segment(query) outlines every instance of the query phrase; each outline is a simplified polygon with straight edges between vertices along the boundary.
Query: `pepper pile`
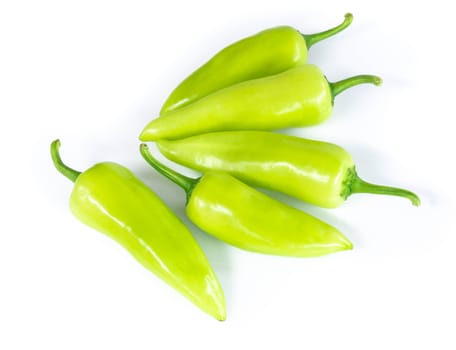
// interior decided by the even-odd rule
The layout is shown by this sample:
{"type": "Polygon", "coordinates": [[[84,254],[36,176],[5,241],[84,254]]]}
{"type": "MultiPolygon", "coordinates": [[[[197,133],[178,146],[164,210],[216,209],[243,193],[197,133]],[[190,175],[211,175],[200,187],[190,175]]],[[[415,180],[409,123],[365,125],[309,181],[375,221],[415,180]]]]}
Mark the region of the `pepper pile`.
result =
{"type": "MultiPolygon", "coordinates": [[[[352,22],[352,14],[347,14],[343,23],[327,31],[305,36],[293,28],[285,26],[269,29],[239,41],[223,49],[181,83],[170,95],[161,109],[160,116],[151,121],[140,134],[140,141],[155,141],[162,154],[171,160],[202,172],[202,176],[196,179],[184,176],[157,161],[148,150],[147,144],[140,144],[140,151],[147,163],[182,188],[187,194],[186,213],[190,220],[204,231],[227,243],[249,251],[287,256],[312,257],[352,249],[352,243],[336,228],[302,211],[269,197],[250,186],[272,189],[324,208],[336,208],[353,193],[387,194],[408,198],[415,206],[420,204],[419,198],[408,190],[367,183],[358,177],[352,157],[342,148],[330,143],[304,139],[270,132],[280,128],[313,125],[323,122],[331,115],[335,97],[343,91],[355,85],[367,83],[379,85],[382,79],[371,75],[359,75],[337,82],[329,82],[317,66],[306,63],[308,49],[316,43],[345,29],[352,22]]],[[[108,162],[99,163],[81,173],[63,164],[59,154],[60,141],[51,143],[51,155],[57,169],[75,183],[70,199],[70,209],[79,220],[118,241],[143,265],[180,292],[200,308],[220,321],[226,318],[225,300],[221,286],[207,259],[188,229],[157,195],[126,168],[119,164],[108,162]]]]}

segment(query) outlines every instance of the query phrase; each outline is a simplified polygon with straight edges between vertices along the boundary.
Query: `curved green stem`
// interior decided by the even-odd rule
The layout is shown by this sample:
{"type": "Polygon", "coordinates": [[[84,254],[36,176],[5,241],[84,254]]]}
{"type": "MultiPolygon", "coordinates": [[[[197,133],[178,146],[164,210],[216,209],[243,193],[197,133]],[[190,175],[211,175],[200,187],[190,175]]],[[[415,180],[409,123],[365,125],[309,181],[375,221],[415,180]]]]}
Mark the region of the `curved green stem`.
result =
{"type": "Polygon", "coordinates": [[[158,160],[153,157],[148,148],[147,144],[140,144],[140,152],[143,157],[147,163],[160,173],[173,182],[181,187],[187,193],[187,201],[193,189],[196,184],[199,180],[185,176],[160,163],[158,160]]]}
{"type": "Polygon", "coordinates": [[[357,176],[355,168],[351,168],[348,172],[346,180],[344,182],[344,189],[341,195],[345,199],[350,195],[354,193],[367,193],[398,196],[406,198],[410,200],[414,206],[420,206],[420,200],[418,196],[412,192],[404,189],[392,187],[373,184],[366,182],[357,176]]]}
{"type": "Polygon", "coordinates": [[[307,48],[308,49],[315,44],[340,32],[346,28],[351,24],[353,19],[353,15],[351,13],[347,13],[343,22],[339,25],[335,27],[325,31],[313,34],[302,34],[305,40],[307,48]]]}
{"type": "Polygon", "coordinates": [[[51,143],[51,156],[54,164],[57,170],[73,182],[75,182],[78,177],[81,173],[65,165],[62,161],[59,152],[60,144],[60,140],[57,139],[51,143]]]}
{"type": "Polygon", "coordinates": [[[372,84],[377,86],[381,85],[382,81],[380,77],[372,75],[359,75],[351,77],[335,82],[328,82],[330,87],[331,92],[333,101],[334,101],[334,98],[342,92],[352,87],[363,84],[372,84]]]}

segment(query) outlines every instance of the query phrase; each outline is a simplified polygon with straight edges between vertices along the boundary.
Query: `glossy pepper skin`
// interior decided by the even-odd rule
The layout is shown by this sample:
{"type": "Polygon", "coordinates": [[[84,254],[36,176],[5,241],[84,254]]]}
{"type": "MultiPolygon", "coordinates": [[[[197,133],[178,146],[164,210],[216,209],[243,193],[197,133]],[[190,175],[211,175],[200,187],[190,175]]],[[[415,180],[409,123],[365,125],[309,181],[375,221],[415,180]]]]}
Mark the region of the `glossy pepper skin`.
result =
{"type": "Polygon", "coordinates": [[[299,65],[306,63],[308,50],[313,44],[332,36],[349,26],[353,18],[351,14],[346,14],[344,22],[336,27],[320,33],[304,35],[292,27],[282,26],[268,29],[234,43],[220,51],[207,62],[179,84],[167,99],[162,108],[160,114],[166,113],[189,104],[211,93],[237,83],[279,73],[299,65]]]}
{"type": "Polygon", "coordinates": [[[381,79],[375,76],[363,75],[353,77],[334,83],[329,83],[324,75],[317,66],[308,64],[291,69],[279,74],[240,83],[215,92],[183,108],[165,114],[153,120],[145,127],[140,136],[141,141],[152,141],[160,139],[177,139],[199,134],[218,131],[247,130],[272,130],[289,127],[307,126],[321,123],[332,114],[334,97],[341,92],[355,85],[364,83],[381,84],[381,79]]]}
{"type": "Polygon", "coordinates": [[[147,147],[144,143],[141,147],[141,152],[146,161],[158,171],[183,188],[187,194],[186,212],[191,221],[203,230],[219,239],[239,248],[260,253],[300,257],[313,257],[353,248],[352,244],[344,235],[335,228],[304,212],[273,199],[247,185],[226,173],[220,172],[209,172],[198,179],[192,179],[181,175],[161,164],[148,152],[147,147]]]}
{"type": "Polygon", "coordinates": [[[335,208],[342,204],[348,196],[354,193],[371,193],[401,196],[410,199],[415,206],[420,204],[419,198],[412,192],[401,189],[370,184],[360,179],[357,175],[354,162],[349,153],[335,144],[269,132],[255,131],[237,131],[235,132],[222,132],[199,135],[180,140],[161,140],[157,142],[158,149],[168,158],[178,163],[203,172],[210,171],[224,171],[249,184],[278,191],[324,208],[335,208]]]}
{"type": "Polygon", "coordinates": [[[226,316],[224,294],[218,281],[204,254],[190,232],[177,216],[167,207],[165,203],[129,170],[121,165],[109,162],[98,163],[81,174],[63,164],[58,153],[60,144],[57,139],[51,146],[51,153],[56,168],[75,183],[70,199],[70,208],[75,217],[87,225],[105,234],[118,242],[144,266],[182,294],[204,311],[219,320],[224,320],[226,316]]]}

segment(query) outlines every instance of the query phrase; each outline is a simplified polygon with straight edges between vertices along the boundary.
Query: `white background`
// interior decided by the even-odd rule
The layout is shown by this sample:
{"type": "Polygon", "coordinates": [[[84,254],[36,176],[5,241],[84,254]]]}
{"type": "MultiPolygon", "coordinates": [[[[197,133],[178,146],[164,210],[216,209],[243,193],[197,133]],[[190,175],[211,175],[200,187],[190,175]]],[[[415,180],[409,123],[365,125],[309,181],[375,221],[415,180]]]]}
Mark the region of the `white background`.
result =
{"type": "Polygon", "coordinates": [[[456,314],[454,205],[455,201],[455,94],[454,16],[450,1],[270,1],[98,1],[43,1],[2,1],[0,7],[0,136],[1,166],[0,291],[0,349],[178,349],[190,347],[201,349],[240,349],[248,347],[266,349],[456,349],[456,314]],[[277,194],[273,196],[310,212],[340,228],[355,244],[355,250],[315,259],[300,259],[258,255],[235,249],[208,236],[186,221],[208,256],[226,292],[228,320],[216,322],[146,270],[113,241],[78,222],[68,210],[68,198],[73,185],[53,168],[49,154],[49,143],[56,138],[62,139],[62,159],[81,171],[100,161],[110,160],[126,165],[153,188],[184,219],[184,192],[151,170],[139,156],[137,136],[146,122],[155,117],[169,92],[187,75],[225,45],[266,28],[286,23],[310,34],[338,24],[348,10],[354,14],[354,23],[343,33],[311,48],[309,62],[318,64],[331,81],[362,73],[379,74],[384,80],[383,87],[361,86],[337,97],[333,116],[324,124],[313,128],[289,130],[291,134],[331,141],[345,147],[355,158],[359,174],[369,181],[406,187],[420,194],[423,206],[417,208],[399,198],[355,194],[339,209],[329,210],[314,208],[277,194]]]}

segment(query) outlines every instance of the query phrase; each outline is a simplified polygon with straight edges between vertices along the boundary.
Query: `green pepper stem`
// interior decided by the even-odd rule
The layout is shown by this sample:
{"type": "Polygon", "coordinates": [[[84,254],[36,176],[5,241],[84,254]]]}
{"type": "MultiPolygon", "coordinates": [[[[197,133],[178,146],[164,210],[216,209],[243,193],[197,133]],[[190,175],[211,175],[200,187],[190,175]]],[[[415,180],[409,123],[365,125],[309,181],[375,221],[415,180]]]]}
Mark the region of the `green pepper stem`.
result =
{"type": "Polygon", "coordinates": [[[140,152],[143,157],[147,163],[160,173],[173,182],[181,187],[186,193],[188,199],[194,186],[195,186],[199,179],[190,178],[179,173],[166,166],[153,157],[148,148],[147,144],[140,144],[140,152]]]}
{"type": "Polygon", "coordinates": [[[345,194],[344,192],[342,195],[345,199],[351,194],[356,193],[366,193],[397,196],[406,198],[410,200],[414,206],[420,206],[420,200],[418,196],[412,192],[404,189],[392,187],[373,184],[364,181],[357,175],[356,171],[353,167],[351,170],[350,168],[347,178],[345,194]]]}
{"type": "Polygon", "coordinates": [[[372,75],[358,75],[351,77],[335,82],[328,82],[329,84],[333,100],[338,95],[342,92],[352,87],[363,84],[372,84],[377,86],[381,85],[382,81],[380,77],[372,75]]]}
{"type": "Polygon", "coordinates": [[[69,167],[62,162],[59,152],[60,144],[60,140],[57,139],[51,143],[51,156],[54,164],[57,170],[66,177],[73,182],[75,182],[78,177],[81,173],[69,167]]]}
{"type": "Polygon", "coordinates": [[[302,34],[305,40],[308,49],[315,44],[340,32],[346,28],[351,24],[353,19],[353,15],[351,13],[347,13],[343,22],[339,25],[335,27],[325,31],[317,33],[311,34],[302,34]]]}

